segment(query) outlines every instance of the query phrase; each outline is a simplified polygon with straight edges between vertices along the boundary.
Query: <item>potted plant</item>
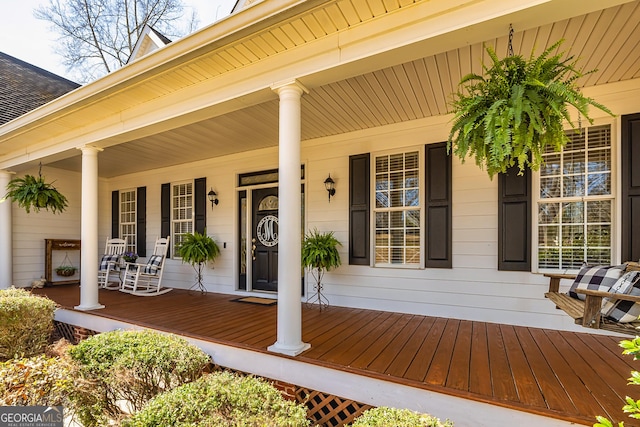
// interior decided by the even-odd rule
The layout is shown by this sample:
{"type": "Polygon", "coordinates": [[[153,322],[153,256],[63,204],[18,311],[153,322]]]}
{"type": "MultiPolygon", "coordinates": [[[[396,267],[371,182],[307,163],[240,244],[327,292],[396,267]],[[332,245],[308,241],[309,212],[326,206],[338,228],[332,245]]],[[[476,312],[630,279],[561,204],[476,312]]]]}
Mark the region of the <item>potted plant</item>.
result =
{"type": "Polygon", "coordinates": [[[65,277],[69,277],[74,275],[77,269],[76,267],[68,265],[62,265],[54,269],[56,273],[59,276],[65,277]]]}
{"type": "Polygon", "coordinates": [[[583,96],[576,82],[580,78],[595,71],[583,72],[577,68],[572,56],[561,60],[564,53],[552,54],[561,44],[562,39],[548,48],[538,57],[531,56],[528,61],[519,55],[499,59],[491,46],[486,49],[492,61],[489,67],[483,64],[485,76],[469,74],[462,78],[452,104],[454,117],[448,140],[448,150],[464,161],[468,155],[474,157],[477,165],[486,170],[490,177],[506,170],[517,163],[521,172],[526,168],[538,170],[543,160],[542,155],[549,146],[559,152],[568,140],[563,129],[565,120],[574,128],[568,107],[572,106],[592,124],[587,109],[591,105],[613,116],[611,111],[591,98],[583,96]]]}
{"type": "Polygon", "coordinates": [[[135,263],[138,258],[138,257],[137,253],[130,251],[123,253],[122,258],[123,260],[128,263],[135,263]]]}
{"type": "Polygon", "coordinates": [[[301,259],[303,268],[308,268],[316,282],[314,286],[315,294],[311,295],[307,300],[309,302],[318,302],[321,311],[323,307],[328,305],[328,301],[322,293],[322,280],[325,272],[335,268],[341,265],[341,260],[337,247],[342,245],[334,236],[334,232],[320,233],[316,228],[314,231],[306,234],[302,246],[302,255],[301,259]]]}
{"type": "Polygon", "coordinates": [[[201,292],[205,291],[202,281],[202,275],[204,264],[208,261],[215,261],[220,252],[218,245],[212,238],[206,235],[206,230],[202,235],[196,231],[193,233],[187,233],[184,237],[178,249],[178,253],[181,258],[183,263],[188,263],[192,265],[196,272],[196,283],[194,284],[201,292]]]}
{"type": "Polygon", "coordinates": [[[25,175],[24,178],[15,178],[9,181],[7,188],[8,191],[4,198],[10,198],[29,213],[32,207],[37,213],[41,209],[50,210],[54,213],[62,213],[68,205],[66,197],[59,192],[51,183],[46,183],[44,178],[40,172],[38,177],[31,175],[25,175]]]}

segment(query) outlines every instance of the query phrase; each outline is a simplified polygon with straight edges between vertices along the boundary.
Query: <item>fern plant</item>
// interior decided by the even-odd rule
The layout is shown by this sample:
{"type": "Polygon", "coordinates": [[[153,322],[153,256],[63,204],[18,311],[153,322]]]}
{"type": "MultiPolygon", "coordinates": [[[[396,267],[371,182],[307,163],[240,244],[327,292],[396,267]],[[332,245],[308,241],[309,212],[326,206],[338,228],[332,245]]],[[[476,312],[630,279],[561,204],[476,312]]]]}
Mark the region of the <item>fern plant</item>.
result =
{"type": "Polygon", "coordinates": [[[196,272],[196,285],[203,293],[205,289],[202,283],[203,274],[203,269],[206,262],[215,260],[220,253],[219,245],[210,237],[206,235],[206,231],[201,234],[196,231],[193,233],[187,233],[184,237],[178,249],[178,253],[181,258],[183,263],[190,263],[196,272]]]}
{"type": "Polygon", "coordinates": [[[7,188],[8,191],[4,198],[10,198],[28,213],[33,209],[36,213],[42,209],[49,210],[54,213],[62,213],[68,206],[68,202],[65,196],[60,193],[51,183],[46,183],[42,174],[37,177],[26,174],[24,178],[15,178],[9,181],[7,188]]]}
{"type": "Polygon", "coordinates": [[[572,56],[562,59],[564,53],[552,54],[565,40],[559,40],[537,57],[532,53],[528,61],[519,55],[499,59],[491,47],[486,48],[492,63],[490,68],[483,64],[484,76],[471,73],[462,78],[452,104],[454,117],[448,140],[448,150],[464,161],[467,156],[472,156],[479,167],[485,170],[491,178],[497,173],[505,172],[508,168],[517,164],[521,172],[526,168],[538,170],[543,161],[542,155],[549,146],[558,151],[569,141],[564,131],[565,120],[574,128],[569,111],[569,106],[575,107],[580,115],[593,122],[588,113],[589,106],[593,106],[613,116],[608,108],[590,98],[583,96],[576,82],[580,78],[597,70],[583,72],[577,68],[577,62],[572,56]]]}
{"type": "Polygon", "coordinates": [[[306,234],[302,246],[302,257],[301,255],[302,266],[309,269],[316,282],[314,286],[316,293],[307,300],[317,300],[321,309],[324,305],[328,305],[328,302],[322,294],[322,280],[325,272],[335,268],[341,265],[340,255],[337,248],[342,245],[334,236],[333,232],[321,233],[315,228],[314,231],[306,234]]]}

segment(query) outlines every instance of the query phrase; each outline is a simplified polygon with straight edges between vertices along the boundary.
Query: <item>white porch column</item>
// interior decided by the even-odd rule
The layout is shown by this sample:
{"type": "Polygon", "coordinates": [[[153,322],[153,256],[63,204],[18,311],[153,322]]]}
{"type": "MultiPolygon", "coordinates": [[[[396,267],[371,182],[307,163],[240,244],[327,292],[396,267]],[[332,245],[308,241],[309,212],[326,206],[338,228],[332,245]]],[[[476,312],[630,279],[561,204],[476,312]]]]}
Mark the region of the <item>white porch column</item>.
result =
{"type": "Polygon", "coordinates": [[[6,289],[13,285],[13,266],[12,243],[13,232],[12,231],[12,202],[10,199],[4,200],[3,198],[7,191],[7,185],[11,179],[12,173],[2,170],[0,173],[0,289],[6,289]]]}
{"type": "Polygon", "coordinates": [[[80,310],[93,310],[105,307],[98,302],[98,183],[98,152],[103,150],[95,147],[85,146],[80,148],[82,152],[81,216],[81,269],[80,278],[81,282],[80,297],[80,305],[74,308],[80,310]]]}
{"type": "Polygon", "coordinates": [[[280,97],[279,116],[279,201],[278,284],[277,327],[277,341],[267,349],[273,352],[294,356],[310,348],[310,344],[302,342],[302,324],[300,287],[301,283],[301,193],[300,170],[301,108],[301,97],[306,88],[294,81],[272,88],[280,97]]]}

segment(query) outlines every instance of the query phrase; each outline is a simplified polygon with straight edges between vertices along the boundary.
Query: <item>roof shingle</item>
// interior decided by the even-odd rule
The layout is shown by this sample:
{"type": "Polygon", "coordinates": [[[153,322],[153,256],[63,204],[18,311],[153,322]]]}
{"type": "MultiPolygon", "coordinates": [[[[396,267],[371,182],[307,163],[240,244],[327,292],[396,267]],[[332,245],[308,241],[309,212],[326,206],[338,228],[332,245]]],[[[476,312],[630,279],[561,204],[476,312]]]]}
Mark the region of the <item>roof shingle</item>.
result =
{"type": "Polygon", "coordinates": [[[8,55],[0,52],[0,125],[14,119],[75,89],[81,85],[8,55]]]}

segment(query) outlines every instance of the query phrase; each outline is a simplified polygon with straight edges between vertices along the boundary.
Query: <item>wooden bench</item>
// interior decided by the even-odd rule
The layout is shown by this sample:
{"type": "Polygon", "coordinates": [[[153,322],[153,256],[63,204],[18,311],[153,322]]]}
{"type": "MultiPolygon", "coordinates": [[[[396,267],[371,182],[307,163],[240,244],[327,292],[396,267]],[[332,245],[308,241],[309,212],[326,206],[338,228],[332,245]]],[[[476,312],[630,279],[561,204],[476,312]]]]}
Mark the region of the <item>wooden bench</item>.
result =
{"type": "MultiPolygon", "coordinates": [[[[566,279],[573,280],[577,276],[569,274],[544,274],[544,276],[549,278],[549,291],[545,293],[545,297],[552,301],[558,309],[562,310],[574,319],[575,323],[587,328],[600,329],[627,335],[640,335],[640,322],[626,323],[619,323],[603,317],[601,314],[601,309],[603,302],[603,298],[609,298],[613,300],[622,300],[640,303],[640,296],[627,295],[623,294],[616,294],[608,292],[584,289],[576,289],[576,293],[585,295],[585,300],[576,299],[571,297],[568,294],[559,292],[559,287],[561,279],[566,279]]],[[[625,271],[640,270],[640,264],[633,262],[629,262],[625,271]]]]}

